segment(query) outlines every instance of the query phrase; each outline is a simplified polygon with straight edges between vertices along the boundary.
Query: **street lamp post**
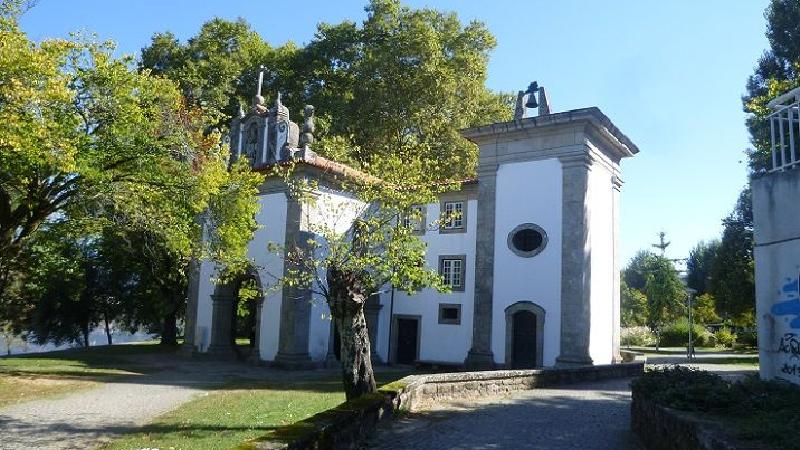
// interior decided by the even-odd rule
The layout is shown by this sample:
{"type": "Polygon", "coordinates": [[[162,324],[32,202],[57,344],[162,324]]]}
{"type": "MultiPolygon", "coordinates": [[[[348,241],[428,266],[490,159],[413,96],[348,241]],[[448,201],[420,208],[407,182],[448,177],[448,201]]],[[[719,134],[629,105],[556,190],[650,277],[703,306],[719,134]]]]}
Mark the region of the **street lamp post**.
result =
{"type": "Polygon", "coordinates": [[[689,326],[688,335],[687,358],[691,360],[694,356],[693,335],[693,315],[692,300],[697,291],[691,288],[687,287],[686,290],[687,295],[688,313],[688,322],[689,326]]]}

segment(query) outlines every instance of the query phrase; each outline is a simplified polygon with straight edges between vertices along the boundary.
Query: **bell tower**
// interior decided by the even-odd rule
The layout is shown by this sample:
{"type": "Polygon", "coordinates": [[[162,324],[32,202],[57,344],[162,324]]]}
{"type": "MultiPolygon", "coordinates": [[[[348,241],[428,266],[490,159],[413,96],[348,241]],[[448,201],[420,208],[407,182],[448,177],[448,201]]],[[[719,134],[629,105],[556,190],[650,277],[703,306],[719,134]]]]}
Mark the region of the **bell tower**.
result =
{"type": "Polygon", "coordinates": [[[539,366],[609,364],[619,359],[619,270],[617,257],[620,166],[621,159],[638,153],[638,148],[596,107],[552,113],[545,90],[534,81],[525,91],[519,91],[514,120],[461,130],[462,135],[479,146],[477,223],[475,257],[475,284],[472,345],[465,362],[472,369],[517,366],[517,340],[528,335],[539,366]],[[527,330],[517,330],[522,322],[515,319],[529,313],[533,315],[527,330]],[[526,109],[536,108],[537,115],[526,117],[526,109]]]}

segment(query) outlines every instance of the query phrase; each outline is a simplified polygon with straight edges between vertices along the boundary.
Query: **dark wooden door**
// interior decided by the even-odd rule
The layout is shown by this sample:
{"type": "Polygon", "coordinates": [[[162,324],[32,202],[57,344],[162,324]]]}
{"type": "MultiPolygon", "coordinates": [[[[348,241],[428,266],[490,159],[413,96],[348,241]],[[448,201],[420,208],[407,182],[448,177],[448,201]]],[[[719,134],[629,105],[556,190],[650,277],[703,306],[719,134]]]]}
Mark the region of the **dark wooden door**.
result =
{"type": "Polygon", "coordinates": [[[534,368],[536,363],[536,315],[528,311],[519,311],[513,315],[513,331],[512,364],[514,369],[525,369],[534,368]]]}
{"type": "Polygon", "coordinates": [[[418,319],[406,319],[400,318],[397,322],[397,351],[396,362],[400,364],[412,364],[417,360],[418,334],[418,319]]]}

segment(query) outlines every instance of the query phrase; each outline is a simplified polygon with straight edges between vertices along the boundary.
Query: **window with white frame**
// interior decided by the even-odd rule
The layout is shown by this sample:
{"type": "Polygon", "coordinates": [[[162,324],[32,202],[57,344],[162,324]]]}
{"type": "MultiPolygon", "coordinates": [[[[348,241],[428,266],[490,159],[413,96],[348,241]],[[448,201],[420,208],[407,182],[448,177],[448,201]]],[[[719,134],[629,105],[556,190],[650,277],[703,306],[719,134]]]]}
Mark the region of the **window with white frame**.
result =
{"type": "Polygon", "coordinates": [[[464,201],[445,201],[443,204],[443,216],[444,222],[442,227],[446,230],[459,230],[464,228],[464,201]]]}
{"type": "Polygon", "coordinates": [[[444,284],[448,286],[455,291],[463,291],[465,284],[465,256],[442,256],[440,259],[440,274],[443,278],[444,284]]]}

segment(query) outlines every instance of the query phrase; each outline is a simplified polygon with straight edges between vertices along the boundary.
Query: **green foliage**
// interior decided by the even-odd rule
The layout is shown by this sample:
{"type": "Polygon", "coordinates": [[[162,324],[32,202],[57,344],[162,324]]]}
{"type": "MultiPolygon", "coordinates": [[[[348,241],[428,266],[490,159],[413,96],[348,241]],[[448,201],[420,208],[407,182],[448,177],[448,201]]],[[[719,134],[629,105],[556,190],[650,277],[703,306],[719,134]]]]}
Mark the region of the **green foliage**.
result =
{"type": "Polygon", "coordinates": [[[766,105],[771,99],[800,85],[798,77],[800,60],[800,47],[797,43],[800,35],[800,4],[795,0],[772,0],[764,13],[767,23],[767,37],[771,46],[758,58],[754,72],[748,79],[746,85],[747,92],[742,98],[744,110],[748,115],[746,122],[755,149],[748,153],[751,171],[755,174],[760,174],[771,168],[770,135],[770,128],[766,117],[772,112],[766,105]]]}
{"type": "Polygon", "coordinates": [[[743,331],[737,333],[737,338],[736,340],[738,345],[749,347],[758,347],[757,336],[757,332],[753,331],[743,331]]]}
{"type": "MultiPolygon", "coordinates": [[[[17,14],[6,14],[0,20],[0,75],[0,174],[0,294],[4,303],[23,292],[22,285],[32,280],[25,272],[34,265],[29,258],[42,253],[31,247],[42,230],[61,234],[48,240],[91,243],[107,229],[123,240],[148,235],[158,248],[143,246],[128,256],[154,262],[152,251],[167,258],[173,267],[152,274],[163,278],[161,285],[173,283],[180,289],[182,274],[191,258],[208,258],[235,272],[246,265],[246,246],[255,228],[256,188],[261,179],[241,163],[228,172],[227,148],[220,144],[220,133],[209,131],[208,123],[216,118],[215,111],[188,105],[177,86],[167,79],[153,75],[149,70],[133,71],[131,60],[113,58],[113,44],[92,42],[80,36],[69,40],[30,41],[17,24],[17,14]],[[201,239],[204,226],[209,239],[201,239]],[[203,212],[205,221],[196,220],[203,212]]],[[[65,279],[69,281],[74,269],[61,264],[65,279]]],[[[5,11],[11,3],[3,2],[5,11]]]]}
{"type": "Polygon", "coordinates": [[[695,322],[702,324],[711,324],[718,323],[722,320],[716,313],[716,302],[714,298],[711,294],[706,293],[693,298],[693,318],[695,322]]]}
{"type": "Polygon", "coordinates": [[[755,306],[755,294],[753,249],[754,243],[753,230],[752,200],[750,191],[747,187],[741,193],[734,210],[723,222],[723,236],[711,269],[711,274],[708,290],[716,300],[717,313],[724,319],[731,320],[738,325],[750,325],[754,324],[755,306]]]}
{"type": "MultiPolygon", "coordinates": [[[[661,328],[659,335],[659,345],[663,346],[684,347],[688,345],[689,333],[689,326],[687,318],[681,318],[661,328]]],[[[706,347],[712,345],[713,341],[713,335],[700,324],[694,323],[692,329],[692,341],[694,346],[701,347],[706,347]]]]}
{"type": "Polygon", "coordinates": [[[628,286],[624,279],[621,282],[621,323],[623,327],[632,327],[641,326],[647,324],[648,306],[648,300],[644,293],[628,286]]]}
{"type": "Polygon", "coordinates": [[[683,301],[686,295],[685,290],[674,268],[672,262],[662,257],[655,257],[650,261],[645,274],[645,283],[644,292],[648,299],[648,325],[652,328],[658,328],[665,321],[677,316],[683,307],[683,301]]]}
{"type": "Polygon", "coordinates": [[[691,250],[686,264],[687,268],[687,285],[691,288],[696,290],[699,296],[707,292],[711,268],[716,257],[720,244],[719,240],[713,240],[709,242],[700,242],[691,250]]]}
{"type": "Polygon", "coordinates": [[[620,341],[621,345],[630,346],[654,346],[657,342],[657,337],[647,326],[636,326],[634,327],[621,328],[620,341]]]}
{"type": "Polygon", "coordinates": [[[473,176],[477,160],[477,147],[457,134],[459,128],[511,119],[512,95],[491,93],[485,86],[488,57],[495,44],[494,38],[480,22],[463,25],[455,14],[428,9],[411,9],[394,0],[372,0],[366,9],[368,17],[361,25],[348,21],[337,24],[320,24],[313,40],[301,49],[292,43],[276,48],[269,47],[242,19],[236,22],[215,19],[203,25],[199,33],[183,45],[170,33],[155,34],[149,47],[143,49],[141,65],[178,82],[191,101],[230,117],[235,115],[240,105],[249,103],[255,91],[258,68],[262,63],[266,67],[263,96],[281,90],[283,103],[298,112],[306,102],[316,106],[319,153],[370,172],[369,166],[388,153],[398,154],[411,163],[415,158],[449,161],[439,170],[443,179],[473,176]]]}
{"type": "Polygon", "coordinates": [[[732,332],[730,328],[724,327],[714,333],[715,341],[717,346],[728,348],[732,348],[736,342],[738,336],[732,332]]]}
{"type": "Polygon", "coordinates": [[[796,413],[797,407],[800,402],[800,390],[785,383],[762,381],[754,377],[731,383],[719,376],[708,372],[677,366],[650,369],[632,382],[633,393],[663,406],[679,410],[710,414],[711,418],[723,420],[738,438],[763,442],[773,448],[792,450],[800,449],[796,436],[796,430],[800,423],[796,413]]]}

